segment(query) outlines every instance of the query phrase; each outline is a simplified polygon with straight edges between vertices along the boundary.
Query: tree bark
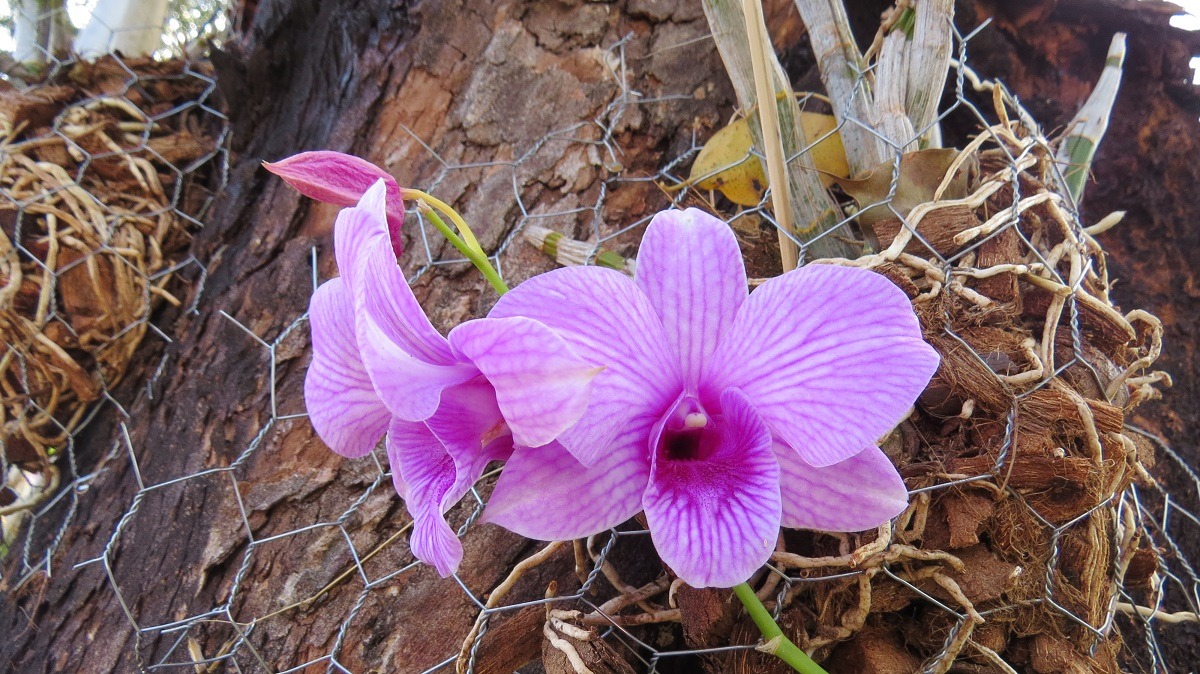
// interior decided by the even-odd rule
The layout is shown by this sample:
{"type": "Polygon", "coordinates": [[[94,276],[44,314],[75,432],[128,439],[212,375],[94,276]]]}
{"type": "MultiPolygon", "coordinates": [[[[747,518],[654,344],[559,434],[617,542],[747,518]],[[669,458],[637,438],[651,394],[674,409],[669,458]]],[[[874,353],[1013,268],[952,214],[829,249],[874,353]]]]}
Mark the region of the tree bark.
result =
{"type": "MultiPolygon", "coordinates": [[[[124,420],[110,408],[76,442],[80,474],[97,470],[62,541],[51,576],[38,575],[0,602],[0,661],[8,672],[110,672],[227,655],[245,671],[285,669],[330,656],[351,671],[419,672],[456,653],[478,610],[462,589],[423,566],[387,577],[411,561],[404,543],[389,544],[363,564],[369,592],[355,565],[402,528],[408,517],[371,461],[345,461],[324,448],[300,413],[308,349],[306,324],[287,331],[304,312],[312,287],[310,249],[317,245],[322,279],[334,274],[329,235],[333,209],[308,203],[260,169],[259,162],[318,147],[353,152],[388,167],[404,185],[427,188],[462,210],[489,251],[503,244],[529,213],[546,215],[560,229],[588,239],[609,164],[621,163],[627,175],[650,175],[691,147],[693,126],[719,127],[732,109],[732,97],[698,3],[459,0],[410,4],[383,0],[265,0],[255,6],[244,37],[214,57],[233,120],[237,155],[225,194],[194,246],[209,272],[195,313],[177,316],[162,376],[145,385],[160,359],[152,352],[114,395],[130,416],[124,420]],[[180,633],[160,628],[210,611],[215,613],[180,633]],[[273,356],[220,311],[274,347],[273,356]],[[625,154],[608,155],[605,128],[625,154]],[[336,580],[337,584],[314,601],[293,607],[336,580]],[[629,35],[623,51],[601,51],[629,35]],[[661,101],[629,105],[636,95],[661,101]]],[[[961,3],[958,20],[965,33],[989,15],[997,22],[970,44],[972,65],[985,76],[1004,78],[1049,129],[1063,125],[1083,102],[1103,63],[1111,31],[1130,31],[1126,78],[1084,207],[1090,222],[1117,208],[1130,211],[1125,224],[1106,236],[1123,304],[1158,313],[1167,325],[1166,366],[1180,384],[1144,422],[1184,449],[1200,438],[1200,278],[1200,231],[1195,226],[1194,191],[1200,180],[1200,97],[1183,81],[1195,41],[1165,27],[1165,14],[1146,3],[1031,2],[1020,12],[980,1],[961,3]]],[[[441,329],[485,312],[495,297],[470,267],[435,266],[416,281],[416,293],[441,329]]],[[[461,580],[478,597],[491,590],[534,544],[487,525],[468,531],[461,580]]],[[[613,233],[668,203],[651,182],[643,182],[609,195],[601,232],[613,233]]],[[[510,284],[552,267],[544,255],[517,243],[500,258],[510,284]]],[[[805,43],[789,22],[780,32],[797,38],[784,58],[799,89],[817,81],[805,43]]],[[[402,263],[412,273],[427,261],[424,241],[410,220],[402,263]]],[[[879,2],[853,7],[858,27],[878,25],[879,2]]],[[[448,246],[429,238],[433,259],[456,257],[448,246]]],[[[461,505],[451,522],[460,525],[472,509],[461,505]]],[[[635,231],[615,241],[626,248],[637,241],[635,231]]],[[[973,130],[960,120],[959,137],[973,130]]]]}
{"type": "MultiPolygon", "coordinates": [[[[345,461],[327,450],[304,419],[278,419],[303,411],[302,384],[308,358],[307,324],[286,332],[304,312],[312,290],[311,247],[318,246],[321,278],[335,275],[330,238],[333,210],[304,200],[259,166],[305,149],[337,149],[366,157],[392,170],[402,184],[428,188],[464,212],[485,248],[495,250],[515,229],[525,208],[586,239],[590,235],[607,163],[647,175],[690,146],[693,122],[714,128],[732,107],[716,54],[702,47],[707,28],[699,5],[647,2],[615,4],[463,0],[451,2],[268,0],[257,5],[245,36],[214,57],[235,130],[235,160],[224,196],[194,246],[208,273],[197,313],[178,316],[161,377],[144,387],[149,366],[114,394],[128,412],[129,446],[110,412],[77,440],[81,473],[104,470],[80,496],[78,515],[67,530],[51,576],[37,575],[0,605],[0,660],[10,672],[110,672],[228,655],[245,670],[282,669],[330,656],[352,671],[418,672],[456,654],[478,611],[466,593],[425,566],[404,572],[365,593],[357,571],[311,603],[291,608],[355,567],[350,545],[360,561],[404,526],[408,515],[372,461],[345,461]],[[644,97],[701,92],[702,102],[677,98],[626,108],[634,88],[644,97]],[[159,628],[216,609],[216,614],[181,633],[159,628]],[[638,66],[624,83],[619,50],[603,51],[628,35],[624,58],[638,66]],[[627,153],[609,157],[604,141],[618,142],[627,153]],[[232,321],[275,346],[273,355],[232,321]],[[257,620],[244,645],[237,639],[257,620]]],[[[472,269],[453,264],[422,275],[414,290],[441,329],[486,311],[495,296],[472,269]]],[[[493,588],[534,544],[492,526],[474,526],[466,537],[462,581],[478,597],[493,588]]],[[[649,182],[624,191],[604,234],[649,214],[667,202],[649,182]]],[[[510,284],[554,266],[543,254],[517,244],[501,258],[510,284]]],[[[373,582],[412,561],[401,538],[361,565],[373,582]]],[[[425,243],[410,220],[403,263],[411,273],[427,261],[425,243]]],[[[453,249],[430,237],[432,259],[454,258],[453,249]]],[[[452,522],[460,525],[472,510],[467,504],[453,511],[452,522]]]]}

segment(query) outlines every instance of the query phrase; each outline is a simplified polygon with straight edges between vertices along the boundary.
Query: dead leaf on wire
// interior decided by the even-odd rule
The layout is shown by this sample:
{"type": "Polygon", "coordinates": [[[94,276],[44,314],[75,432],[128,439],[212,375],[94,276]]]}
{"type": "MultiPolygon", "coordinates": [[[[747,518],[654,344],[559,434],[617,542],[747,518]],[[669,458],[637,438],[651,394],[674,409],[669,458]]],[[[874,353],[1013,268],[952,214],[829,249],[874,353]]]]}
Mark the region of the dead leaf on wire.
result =
{"type": "MultiPolygon", "coordinates": [[[[753,141],[749,116],[734,121],[714,134],[704,146],[693,163],[686,185],[691,185],[704,190],[718,190],[733,203],[743,206],[754,206],[760,203],[769,183],[760,160],[752,153],[753,141]]],[[[809,154],[825,185],[830,186],[836,177],[848,177],[849,169],[840,135],[836,132],[837,122],[832,115],[801,111],[800,121],[805,137],[811,141],[821,139],[809,150],[809,154]]]]}
{"type": "MultiPolygon", "coordinates": [[[[892,160],[882,163],[861,179],[833,178],[835,182],[863,209],[858,217],[862,224],[870,226],[882,220],[895,218],[894,210],[904,217],[916,206],[933,200],[934,194],[959,154],[958,149],[944,148],[920,150],[902,155],[898,173],[892,160]],[[897,182],[893,193],[893,181],[897,182]]],[[[962,198],[967,195],[971,176],[976,170],[969,161],[960,166],[941,198],[947,200],[962,198]]]]}

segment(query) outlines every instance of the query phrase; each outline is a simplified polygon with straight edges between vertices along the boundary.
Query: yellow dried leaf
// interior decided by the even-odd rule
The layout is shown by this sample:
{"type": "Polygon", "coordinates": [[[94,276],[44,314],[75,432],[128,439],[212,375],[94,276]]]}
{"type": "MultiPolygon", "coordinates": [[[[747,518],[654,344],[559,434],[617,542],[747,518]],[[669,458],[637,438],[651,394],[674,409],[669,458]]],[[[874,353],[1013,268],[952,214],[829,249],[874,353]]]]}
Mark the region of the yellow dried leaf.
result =
{"type": "Polygon", "coordinates": [[[819,139],[809,152],[814,166],[821,173],[820,178],[826,187],[832,185],[835,178],[845,178],[850,176],[850,169],[840,134],[836,131],[837,127],[836,117],[830,115],[805,111],[800,111],[800,121],[805,137],[810,144],[819,139]]]}
{"type": "Polygon", "coordinates": [[[753,143],[748,120],[742,118],[717,131],[703,147],[692,165],[689,182],[701,189],[721,191],[730,201],[743,206],[753,206],[759,203],[768,183],[760,160],[751,154],[753,143]]]}
{"type": "MultiPolygon", "coordinates": [[[[736,120],[713,135],[701,150],[692,166],[688,183],[701,189],[720,190],[730,201],[743,206],[754,206],[760,203],[768,184],[761,162],[751,152],[753,141],[748,117],[736,120]]],[[[822,172],[821,180],[827,187],[834,180],[830,175],[843,178],[849,176],[849,169],[840,135],[834,131],[837,125],[834,116],[802,111],[800,120],[806,139],[822,139],[809,151],[816,169],[822,172]]]]}

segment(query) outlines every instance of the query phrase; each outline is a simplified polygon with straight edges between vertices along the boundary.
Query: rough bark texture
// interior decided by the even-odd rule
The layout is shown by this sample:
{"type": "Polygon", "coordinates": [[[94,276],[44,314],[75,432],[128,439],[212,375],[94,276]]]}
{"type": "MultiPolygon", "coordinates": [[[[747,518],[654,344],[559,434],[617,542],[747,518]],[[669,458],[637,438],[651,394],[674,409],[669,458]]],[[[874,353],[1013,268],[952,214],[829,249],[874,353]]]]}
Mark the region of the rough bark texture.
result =
{"type": "MultiPolygon", "coordinates": [[[[128,431],[143,481],[153,484],[233,463],[269,423],[263,441],[238,470],[196,478],[146,493],[109,556],[112,580],[102,564],[73,567],[99,555],[134,500],[138,485],[123,448],[81,497],[80,514],[68,531],[52,577],[34,579],[0,604],[0,671],[124,672],[161,661],[174,646],[180,661],[190,658],[176,636],[134,631],[117,594],[142,628],[182,619],[222,604],[239,580],[229,614],[243,624],[311,596],[353,564],[346,536],[360,557],[397,531],[408,519],[385,483],[343,525],[315,529],[255,546],[247,559],[248,526],[257,541],[317,522],[335,522],[375,479],[375,467],[341,460],[321,445],[304,419],[270,421],[269,353],[217,312],[222,309],[270,343],[303,312],[311,289],[310,246],[320,246],[322,277],[334,274],[329,247],[330,209],[312,206],[259,170],[258,162],[313,148],[342,149],[387,165],[403,184],[429,187],[464,210],[486,248],[500,245],[520,219],[521,205],[535,214],[563,212],[595,203],[606,169],[583,149],[540,140],[581,122],[573,134],[601,140],[597,117],[610,122],[621,91],[601,50],[628,34],[629,86],[647,96],[702,92],[702,100],[671,100],[632,107],[611,126],[626,154],[618,158],[632,174],[651,174],[690,145],[693,122],[714,127],[731,111],[731,95],[710,42],[698,39],[708,31],[697,3],[625,0],[611,4],[470,0],[427,2],[268,0],[258,4],[246,36],[217,61],[235,125],[237,158],[225,197],[195,245],[210,272],[197,313],[177,319],[164,375],[150,391],[133,375],[116,395],[129,412],[128,431]],[[446,165],[488,164],[444,171],[446,165]]],[[[1178,381],[1163,405],[1143,420],[1194,459],[1200,428],[1200,237],[1193,198],[1200,181],[1200,101],[1185,64],[1200,47],[1166,25],[1165,15],[1147,3],[1045,3],[963,3],[957,20],[967,30],[989,15],[998,20],[971,45],[971,63],[981,74],[1004,78],[1049,129],[1066,123],[1085,98],[1103,62],[1111,31],[1131,32],[1127,73],[1112,126],[1095,165],[1085,208],[1091,222],[1116,208],[1130,211],[1125,224],[1103,238],[1119,276],[1121,304],[1158,313],[1167,325],[1166,367],[1178,381]]],[[[244,647],[237,657],[244,670],[292,667],[331,653],[349,670],[418,672],[455,653],[476,612],[466,594],[425,567],[400,574],[368,594],[335,650],[343,619],[359,601],[364,582],[355,574],[315,602],[260,621],[248,639],[264,662],[244,647]]],[[[491,291],[468,269],[452,265],[424,275],[415,289],[440,328],[487,310],[491,291]]],[[[468,533],[462,580],[478,596],[492,588],[533,544],[485,525],[468,533]]],[[[275,347],[278,414],[299,413],[308,346],[303,325],[275,347]]],[[[647,183],[621,192],[607,212],[610,232],[656,209],[666,201],[647,183]]],[[[113,413],[80,438],[81,471],[92,470],[120,438],[113,413]]],[[[216,657],[238,637],[224,615],[187,633],[204,657],[216,657]]],[[[542,255],[517,244],[502,259],[511,283],[550,267],[542,255]]],[[[405,546],[391,545],[363,565],[376,580],[409,562],[405,546]]],[[[785,56],[800,89],[816,81],[802,38],[785,56]]],[[[589,235],[593,213],[556,216],[556,225],[589,235]]],[[[860,3],[854,18],[872,33],[882,3],[860,3]]],[[[405,268],[413,270],[425,256],[420,240],[410,238],[405,268]]],[[[961,119],[947,126],[961,134],[975,130],[961,119]]]]}
{"type": "MultiPolygon", "coordinates": [[[[318,147],[357,153],[389,167],[403,184],[431,187],[472,221],[484,247],[495,250],[520,220],[521,204],[532,213],[567,212],[554,223],[587,238],[594,214],[569,211],[595,203],[609,159],[645,175],[690,146],[694,121],[713,127],[731,110],[717,55],[695,41],[708,31],[699,5],[650,2],[607,4],[470,0],[443,2],[272,0],[258,4],[245,37],[214,57],[234,122],[236,159],[225,196],[195,246],[209,273],[197,314],[178,318],[164,371],[150,398],[135,374],[117,395],[131,415],[127,425],[142,480],[149,486],[233,463],[270,424],[260,443],[235,472],[208,474],[145,493],[108,556],[111,581],[103,564],[75,565],[100,555],[139,491],[131,465],[120,452],[84,496],[51,578],[36,577],[0,605],[0,661],[5,671],[129,671],[163,661],[220,657],[238,635],[224,615],[184,637],[133,630],[115,588],[140,628],[153,627],[222,606],[237,583],[229,614],[242,624],[261,618],[236,662],[250,670],[287,668],[334,653],[352,671],[418,672],[456,653],[477,612],[466,594],[425,567],[401,574],[368,594],[338,649],[334,645],[364,586],[356,574],[311,605],[262,618],[317,591],[354,564],[344,535],[337,525],[315,529],[248,548],[247,526],[259,541],[318,522],[335,523],[379,474],[370,462],[346,462],[327,451],[303,418],[271,422],[269,352],[217,311],[222,310],[270,343],[304,312],[311,289],[310,248],[321,248],[321,277],[335,274],[330,247],[331,209],[312,205],[260,169],[259,162],[318,147]],[[619,64],[600,49],[630,35],[625,56],[636,63],[627,85],[646,95],[705,93],[706,101],[670,100],[620,112],[619,64]],[[627,154],[609,158],[602,147],[546,140],[550,134],[601,141],[603,132],[594,119],[613,131],[627,154]],[[659,49],[680,44],[700,45],[700,49],[659,49]]],[[[441,328],[486,311],[492,294],[474,272],[456,265],[425,274],[415,290],[441,328]]],[[[481,526],[466,536],[462,581],[478,596],[492,589],[533,544],[494,527],[481,526]]],[[[384,483],[343,525],[360,559],[408,521],[400,502],[384,483]]],[[[302,325],[275,347],[278,415],[302,412],[302,381],[308,358],[307,327],[302,325]]],[[[626,190],[610,232],[666,203],[652,183],[626,190]]],[[[117,436],[114,417],[79,439],[84,473],[109,452],[117,436]]],[[[553,266],[546,256],[517,244],[502,260],[511,283],[553,266]]],[[[396,543],[362,565],[369,577],[378,579],[411,561],[405,545],[396,543]]],[[[413,271],[427,255],[413,228],[407,241],[406,268],[413,271]]],[[[432,257],[456,257],[448,247],[432,241],[432,257]]]]}

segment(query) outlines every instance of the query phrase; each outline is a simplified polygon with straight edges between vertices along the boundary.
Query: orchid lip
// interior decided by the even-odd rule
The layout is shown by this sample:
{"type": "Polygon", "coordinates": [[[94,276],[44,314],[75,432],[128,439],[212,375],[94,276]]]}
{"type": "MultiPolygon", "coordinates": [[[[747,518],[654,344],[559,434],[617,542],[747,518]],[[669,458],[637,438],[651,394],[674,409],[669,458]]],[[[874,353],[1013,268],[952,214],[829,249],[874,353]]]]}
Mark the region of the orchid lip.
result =
{"type": "Polygon", "coordinates": [[[660,458],[671,461],[702,461],[712,454],[720,445],[722,430],[718,420],[709,415],[696,397],[686,395],[681,397],[676,405],[667,413],[663,431],[660,437],[656,453],[660,458]]]}

